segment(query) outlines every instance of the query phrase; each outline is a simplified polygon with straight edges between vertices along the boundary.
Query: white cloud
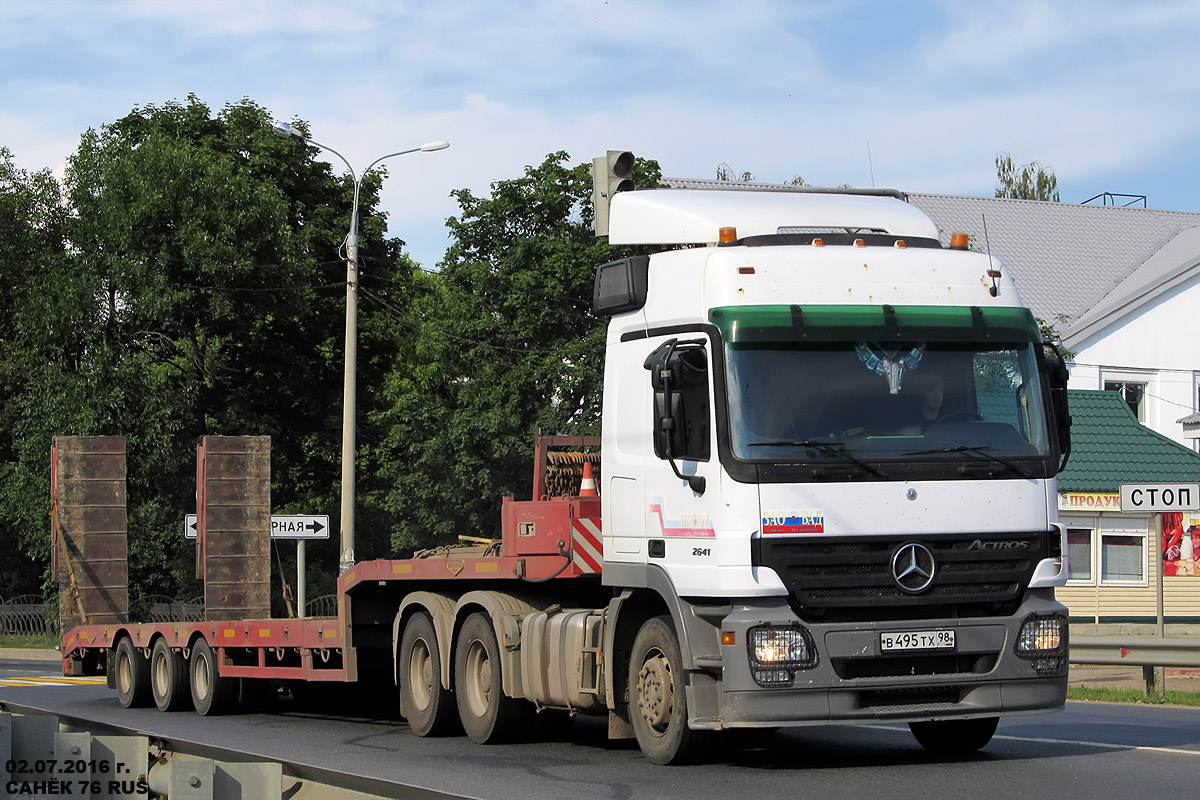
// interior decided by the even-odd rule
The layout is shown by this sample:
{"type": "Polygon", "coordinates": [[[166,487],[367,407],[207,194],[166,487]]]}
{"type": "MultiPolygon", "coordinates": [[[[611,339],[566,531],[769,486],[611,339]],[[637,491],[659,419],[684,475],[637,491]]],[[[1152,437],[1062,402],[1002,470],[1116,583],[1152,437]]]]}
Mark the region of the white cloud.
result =
{"type": "Polygon", "coordinates": [[[457,211],[448,191],[465,186],[478,193],[560,149],[580,161],[613,146],[658,159],[667,175],[709,177],[723,160],[764,180],[786,180],[798,174],[815,183],[867,185],[869,139],[876,184],[912,190],[990,194],[994,181],[993,159],[1000,150],[1056,167],[1062,183],[1108,189],[1109,175],[1143,175],[1146,193],[1198,205],[1179,185],[1195,184],[1200,158],[1185,145],[1200,133],[1200,47],[1200,3],[1043,1],[918,3],[750,0],[734,5],[718,0],[536,0],[528,3],[295,0],[160,2],[0,2],[0,139],[29,170],[63,163],[85,129],[118,119],[136,105],[158,104],[193,92],[214,109],[248,96],[282,119],[305,118],[316,138],[338,148],[358,169],[380,154],[436,138],[451,140],[450,151],[393,160],[382,200],[394,233],[407,240],[420,261],[436,261],[445,242],[442,220],[457,211]]]}

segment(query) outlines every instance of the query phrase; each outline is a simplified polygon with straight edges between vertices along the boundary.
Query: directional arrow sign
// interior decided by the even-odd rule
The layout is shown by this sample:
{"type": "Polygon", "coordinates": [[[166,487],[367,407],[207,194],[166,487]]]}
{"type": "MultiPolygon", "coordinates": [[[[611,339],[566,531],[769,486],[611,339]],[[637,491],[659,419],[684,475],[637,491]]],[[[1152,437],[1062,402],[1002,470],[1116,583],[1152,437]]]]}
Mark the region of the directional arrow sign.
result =
{"type": "Polygon", "coordinates": [[[280,516],[273,515],[271,519],[272,523],[272,539],[329,539],[329,516],[296,515],[280,516]]]}
{"type": "MultiPolygon", "coordinates": [[[[271,539],[329,539],[329,517],[325,515],[271,515],[271,539]]],[[[186,538],[197,539],[197,515],[190,514],[185,516],[184,530],[186,538]]]]}

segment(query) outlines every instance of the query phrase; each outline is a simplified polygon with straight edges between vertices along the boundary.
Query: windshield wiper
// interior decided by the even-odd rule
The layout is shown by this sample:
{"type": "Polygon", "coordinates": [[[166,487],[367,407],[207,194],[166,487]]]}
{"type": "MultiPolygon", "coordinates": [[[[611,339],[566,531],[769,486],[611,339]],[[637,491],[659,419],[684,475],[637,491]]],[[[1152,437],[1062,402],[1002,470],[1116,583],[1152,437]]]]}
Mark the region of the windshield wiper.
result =
{"type": "Polygon", "coordinates": [[[748,447],[802,447],[814,449],[822,454],[839,458],[860,468],[879,478],[886,478],[884,473],[846,452],[846,444],[840,441],[832,440],[808,439],[795,441],[787,440],[749,443],[748,447]]]}
{"type": "Polygon", "coordinates": [[[1029,478],[1031,474],[1014,462],[997,456],[990,453],[991,447],[962,446],[934,449],[909,451],[906,455],[944,454],[961,453],[971,455],[980,460],[988,461],[1020,475],[1025,478],[1029,478]]]}

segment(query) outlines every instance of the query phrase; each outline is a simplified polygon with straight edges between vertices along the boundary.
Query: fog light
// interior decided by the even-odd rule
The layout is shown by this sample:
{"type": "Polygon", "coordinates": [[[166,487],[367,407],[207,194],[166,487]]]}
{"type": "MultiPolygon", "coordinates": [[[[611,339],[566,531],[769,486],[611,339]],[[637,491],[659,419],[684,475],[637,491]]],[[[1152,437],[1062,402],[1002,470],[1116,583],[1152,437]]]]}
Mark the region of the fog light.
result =
{"type": "Polygon", "coordinates": [[[1041,675],[1055,675],[1065,672],[1067,664],[1068,624],[1066,618],[1060,615],[1035,616],[1026,619],[1022,624],[1017,637],[1015,651],[1018,656],[1032,661],[1035,670],[1041,675]]]}
{"type": "Polygon", "coordinates": [[[1066,620],[1059,615],[1051,616],[1035,616],[1023,621],[1017,640],[1017,653],[1028,657],[1038,655],[1058,653],[1065,645],[1066,620]]]}
{"type": "Polygon", "coordinates": [[[786,627],[758,626],[749,630],[747,636],[747,646],[752,675],[758,684],[764,686],[785,686],[791,684],[794,671],[813,667],[817,662],[817,654],[809,632],[802,627],[786,627]]]}

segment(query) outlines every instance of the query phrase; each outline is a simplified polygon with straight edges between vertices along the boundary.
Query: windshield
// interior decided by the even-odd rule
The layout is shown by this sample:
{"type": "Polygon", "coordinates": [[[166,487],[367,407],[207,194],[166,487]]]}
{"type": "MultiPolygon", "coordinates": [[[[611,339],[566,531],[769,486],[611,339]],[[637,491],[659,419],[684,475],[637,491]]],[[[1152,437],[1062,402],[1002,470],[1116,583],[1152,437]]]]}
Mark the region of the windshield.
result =
{"type": "Polygon", "coordinates": [[[887,320],[862,319],[863,308],[855,308],[853,326],[825,306],[823,320],[806,308],[786,307],[787,322],[731,308],[714,315],[724,335],[731,453],[739,460],[778,463],[849,463],[881,477],[891,477],[887,462],[977,461],[986,469],[1022,476],[1034,474],[1023,459],[1045,459],[1050,451],[1038,372],[1037,328],[1028,312],[1020,309],[959,309],[958,325],[942,317],[935,325],[917,309],[891,309],[887,320]]]}

